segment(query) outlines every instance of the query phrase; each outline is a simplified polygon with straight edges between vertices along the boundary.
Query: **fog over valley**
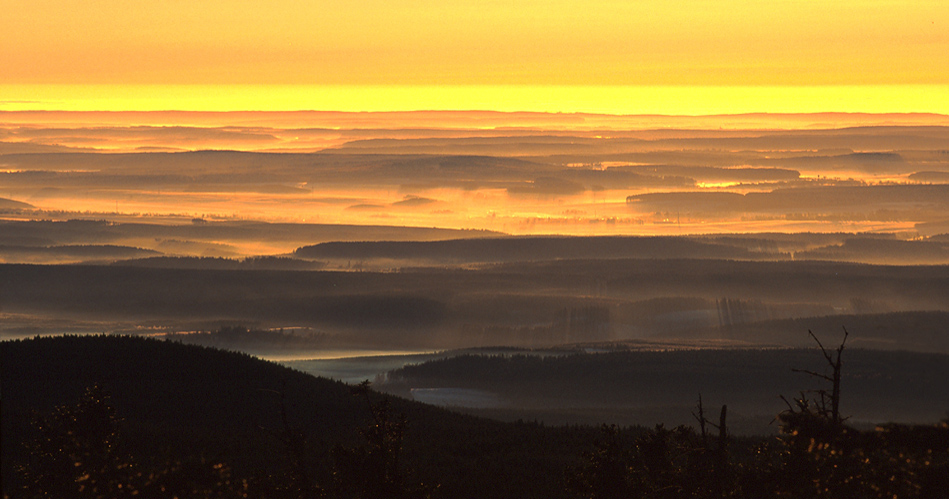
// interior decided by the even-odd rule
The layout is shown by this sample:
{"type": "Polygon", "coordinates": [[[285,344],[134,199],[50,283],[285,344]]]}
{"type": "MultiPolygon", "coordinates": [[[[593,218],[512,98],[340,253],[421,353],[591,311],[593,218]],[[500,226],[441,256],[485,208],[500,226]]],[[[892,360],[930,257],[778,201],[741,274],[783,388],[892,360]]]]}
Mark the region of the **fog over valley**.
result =
{"type": "Polygon", "coordinates": [[[487,113],[478,122],[476,113],[445,113],[442,128],[434,128],[424,113],[380,114],[375,123],[358,114],[316,113],[296,115],[297,123],[310,119],[327,128],[273,128],[291,118],[279,113],[193,115],[194,122],[212,120],[214,126],[166,126],[167,113],[98,116],[90,113],[5,114],[0,130],[0,196],[8,218],[98,218],[118,221],[123,216],[173,215],[186,221],[193,218],[303,223],[411,226],[500,231],[509,234],[681,234],[779,231],[802,232],[913,231],[919,223],[943,221],[946,207],[945,174],[949,172],[949,133],[940,115],[852,115],[844,118],[864,125],[826,128],[833,115],[764,115],[748,120],[721,118],[735,128],[721,130],[701,129],[702,120],[654,117],[611,121],[600,115],[576,115],[566,123],[560,115],[487,113]],[[333,140],[314,147],[254,147],[254,140],[293,135],[293,144],[310,134],[333,136],[333,140]],[[788,129],[775,129],[794,118],[798,120],[788,129]],[[119,120],[156,125],[120,125],[119,120]],[[430,128],[398,128],[405,124],[430,128]],[[110,121],[96,127],[96,118],[110,121]],[[57,118],[70,124],[49,123],[57,118]]]}
{"type": "MultiPolygon", "coordinates": [[[[135,490],[169,490],[190,465],[220,487],[243,487],[244,497],[606,497],[573,492],[562,480],[587,480],[609,456],[629,475],[661,446],[680,491],[728,479],[749,487],[796,481],[789,455],[820,470],[879,466],[897,487],[936,491],[945,482],[949,363],[949,117],[936,114],[758,114],[696,117],[550,113],[444,112],[343,113],[339,112],[0,112],[0,343],[3,359],[4,435],[22,435],[14,447],[4,441],[3,462],[30,463],[47,445],[43,432],[70,434],[74,411],[93,411],[129,436],[117,449],[172,462],[135,490]],[[418,482],[415,495],[359,495],[345,488],[361,483],[379,456],[404,458],[400,486],[418,482]],[[198,465],[179,456],[213,456],[198,465]]],[[[22,484],[31,471],[4,465],[4,482],[22,484]]],[[[726,497],[706,491],[663,497],[726,497]]],[[[61,462],[83,469],[85,456],[61,462]]]]}

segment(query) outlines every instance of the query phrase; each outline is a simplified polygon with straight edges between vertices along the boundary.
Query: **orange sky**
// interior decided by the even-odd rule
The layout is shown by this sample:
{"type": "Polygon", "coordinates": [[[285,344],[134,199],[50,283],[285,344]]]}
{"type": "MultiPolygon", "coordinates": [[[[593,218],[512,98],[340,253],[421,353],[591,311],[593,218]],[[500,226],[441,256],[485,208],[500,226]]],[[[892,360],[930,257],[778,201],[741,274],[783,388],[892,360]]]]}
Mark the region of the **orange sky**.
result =
{"type": "MultiPolygon", "coordinates": [[[[610,112],[609,100],[590,97],[590,88],[765,88],[764,97],[748,91],[720,91],[692,99],[695,103],[666,106],[671,114],[764,111],[943,111],[937,98],[949,95],[949,11],[944,0],[844,0],[830,3],[823,0],[683,0],[592,1],[566,0],[454,1],[450,0],[270,1],[227,0],[138,2],[110,0],[2,0],[0,22],[0,109],[51,108],[206,109],[437,109],[471,107],[511,110],[518,98],[503,91],[482,92],[478,88],[561,88],[548,94],[544,103],[525,102],[519,109],[610,112]],[[809,97],[802,87],[863,89],[858,102],[841,102],[833,91],[809,97]],[[296,89],[331,88],[330,97],[310,99],[296,89]],[[711,98],[725,99],[716,109],[699,104],[711,98]],[[280,88],[270,100],[254,90],[280,88]],[[914,98],[893,86],[914,85],[914,98]],[[406,89],[379,97],[378,89],[406,89]],[[209,99],[207,87],[223,89],[209,99]],[[431,95],[432,87],[442,89],[443,95],[431,95]]],[[[615,112],[663,112],[642,103],[650,99],[683,100],[674,94],[635,93],[639,103],[614,103],[615,112]]],[[[538,94],[529,89],[520,100],[538,94]]]]}

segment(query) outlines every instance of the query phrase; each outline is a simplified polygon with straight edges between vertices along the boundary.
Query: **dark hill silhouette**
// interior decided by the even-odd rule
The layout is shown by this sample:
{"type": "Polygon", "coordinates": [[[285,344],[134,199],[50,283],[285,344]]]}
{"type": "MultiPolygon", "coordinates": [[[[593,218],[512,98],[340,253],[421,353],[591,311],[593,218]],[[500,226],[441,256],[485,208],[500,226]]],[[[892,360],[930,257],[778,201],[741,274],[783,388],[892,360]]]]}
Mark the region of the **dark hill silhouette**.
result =
{"type": "MultiPolygon", "coordinates": [[[[287,416],[292,427],[302,430],[314,446],[351,445],[360,438],[359,429],[366,426],[370,415],[364,400],[352,396],[350,386],[299,372],[242,354],[138,337],[101,336],[39,338],[0,343],[3,399],[2,426],[3,485],[5,493],[17,483],[12,466],[25,460],[20,443],[29,432],[29,419],[32,411],[48,412],[60,404],[74,404],[87,387],[97,384],[113,401],[125,440],[123,445],[136,455],[152,460],[198,458],[229,463],[237,478],[281,476],[289,465],[288,452],[274,436],[260,428],[282,429],[280,392],[285,395],[287,416]]],[[[528,497],[547,498],[566,497],[561,485],[563,469],[575,463],[595,434],[593,428],[555,429],[525,424],[506,424],[457,414],[401,399],[391,399],[394,412],[406,415],[405,457],[408,468],[417,470],[422,483],[440,483],[437,497],[528,497]]]]}
{"type": "Polygon", "coordinates": [[[426,260],[449,263],[470,262],[506,262],[560,259],[621,258],[692,258],[753,259],[761,257],[743,248],[685,238],[659,237],[536,237],[461,239],[427,242],[404,241],[362,242],[329,242],[297,249],[294,256],[310,259],[367,259],[426,260]]]}
{"type": "MultiPolygon", "coordinates": [[[[620,259],[677,258],[755,260],[826,260],[848,262],[893,264],[949,264],[949,247],[943,241],[899,239],[893,234],[854,233],[820,234],[771,234],[758,235],[736,234],[696,236],[553,236],[462,238],[433,241],[332,241],[298,248],[292,255],[302,259],[327,260],[337,268],[359,264],[371,267],[519,262],[572,259],[620,259]]],[[[708,193],[692,193],[693,200],[702,204],[715,204],[722,200],[743,198],[742,194],[712,192],[708,193]]]]}
{"type": "Polygon", "coordinates": [[[20,201],[4,198],[0,198],[0,209],[8,210],[9,209],[30,209],[34,206],[20,201]]]}
{"type": "Polygon", "coordinates": [[[8,257],[22,256],[33,259],[74,259],[91,260],[95,259],[110,260],[125,258],[141,258],[161,255],[158,251],[140,248],[116,245],[73,245],[42,247],[22,246],[12,246],[0,245],[0,255],[8,257]]]}
{"type": "Polygon", "coordinates": [[[23,239],[32,239],[54,241],[58,244],[113,244],[124,241],[150,239],[196,241],[275,241],[286,242],[357,241],[378,239],[391,240],[413,240],[454,239],[468,237],[501,236],[496,232],[388,226],[365,226],[330,224],[278,223],[234,221],[207,221],[197,218],[197,223],[187,224],[139,223],[116,223],[104,220],[76,220],[58,221],[42,220],[20,221],[0,221],[0,244],[14,244],[23,239]]]}
{"type": "Polygon", "coordinates": [[[641,209],[687,213],[730,212],[755,213],[825,213],[837,210],[851,210],[911,203],[928,206],[935,210],[944,210],[949,200],[949,186],[936,184],[908,184],[904,185],[883,185],[780,188],[767,192],[752,192],[745,194],[729,192],[657,192],[628,196],[627,204],[641,209]]]}
{"type": "Polygon", "coordinates": [[[326,334],[307,330],[295,331],[276,330],[272,331],[233,326],[210,331],[159,334],[154,337],[175,342],[249,353],[253,355],[261,355],[270,352],[282,352],[287,353],[306,349],[317,350],[326,345],[326,334]]]}
{"type": "Polygon", "coordinates": [[[248,270],[316,270],[324,267],[320,262],[308,261],[284,257],[267,256],[248,258],[241,260],[217,257],[180,257],[158,256],[152,257],[117,261],[112,264],[118,266],[153,268],[200,269],[233,270],[243,269],[248,270]]]}
{"type": "Polygon", "coordinates": [[[911,241],[884,239],[859,238],[861,239],[848,239],[838,246],[829,246],[801,252],[795,254],[795,258],[804,259],[844,261],[880,261],[892,264],[944,263],[949,261],[949,244],[937,241],[911,241]]]}

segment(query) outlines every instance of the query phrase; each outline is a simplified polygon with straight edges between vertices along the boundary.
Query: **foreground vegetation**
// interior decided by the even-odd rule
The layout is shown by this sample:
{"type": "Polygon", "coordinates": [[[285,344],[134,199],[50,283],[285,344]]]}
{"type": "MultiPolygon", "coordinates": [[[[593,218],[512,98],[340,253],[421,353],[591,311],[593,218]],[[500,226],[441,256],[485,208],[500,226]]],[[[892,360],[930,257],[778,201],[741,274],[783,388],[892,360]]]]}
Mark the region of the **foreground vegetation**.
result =
{"type": "Polygon", "coordinates": [[[949,420],[931,426],[887,425],[866,432],[852,428],[840,411],[842,349],[824,352],[829,368],[826,388],[791,398],[778,419],[781,431],[777,437],[739,438],[729,432],[727,406],[713,411],[699,402],[695,410],[695,427],[550,427],[529,423],[506,424],[462,415],[374,393],[365,385],[353,387],[312,377],[236,353],[138,338],[100,336],[45,338],[1,343],[4,402],[3,441],[3,493],[10,497],[330,497],[334,498],[463,497],[651,497],[660,498],[717,497],[936,498],[949,489],[949,420]]]}

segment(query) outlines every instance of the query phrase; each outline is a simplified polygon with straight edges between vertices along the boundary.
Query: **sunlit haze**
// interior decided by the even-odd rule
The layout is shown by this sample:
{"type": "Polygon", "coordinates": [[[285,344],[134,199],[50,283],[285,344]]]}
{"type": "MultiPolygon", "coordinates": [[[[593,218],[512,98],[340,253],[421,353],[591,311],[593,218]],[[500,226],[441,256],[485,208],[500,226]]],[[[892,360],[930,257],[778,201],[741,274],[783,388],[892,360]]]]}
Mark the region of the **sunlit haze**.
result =
{"type": "MultiPolygon", "coordinates": [[[[949,11],[941,1],[764,2],[745,0],[636,1],[396,2],[159,2],[134,5],[113,0],[77,2],[14,0],[0,20],[0,118],[1,192],[13,209],[29,209],[17,216],[164,217],[493,230],[509,234],[665,234],[782,231],[906,231],[943,218],[942,205],[926,205],[915,190],[945,183],[944,130],[949,123],[949,11]],[[834,201],[830,189],[858,189],[854,203],[834,201]]],[[[255,250],[277,252],[293,248],[256,241],[255,250]]]]}
{"type": "Polygon", "coordinates": [[[825,2],[816,0],[765,2],[755,0],[598,2],[521,0],[512,2],[391,1],[299,3],[287,0],[268,2],[231,1],[126,3],[114,0],[74,1],[6,1],[0,28],[5,34],[1,59],[5,83],[134,84],[365,84],[700,85],[778,85],[945,84],[949,75],[944,52],[949,39],[949,11],[940,0],[905,2],[889,0],[825,2]]]}
{"type": "Polygon", "coordinates": [[[816,0],[767,2],[749,0],[600,2],[519,0],[514,2],[392,1],[302,3],[282,0],[264,4],[244,1],[126,3],[112,0],[81,2],[11,0],[5,3],[0,23],[0,68],[0,109],[95,110],[327,110],[370,111],[434,109],[612,113],[617,114],[712,114],[756,112],[949,112],[949,65],[944,63],[949,43],[949,11],[941,0],[906,2],[891,0],[825,2],[816,0]]]}
{"type": "Polygon", "coordinates": [[[640,85],[636,86],[570,85],[282,85],[132,85],[0,84],[0,110],[139,111],[181,110],[194,111],[221,111],[250,110],[273,111],[318,110],[345,111],[488,110],[512,112],[521,111],[573,113],[579,112],[614,114],[711,115],[768,112],[773,113],[855,112],[862,113],[893,113],[924,112],[949,114],[949,84],[891,85],[748,86],[640,85]]]}

